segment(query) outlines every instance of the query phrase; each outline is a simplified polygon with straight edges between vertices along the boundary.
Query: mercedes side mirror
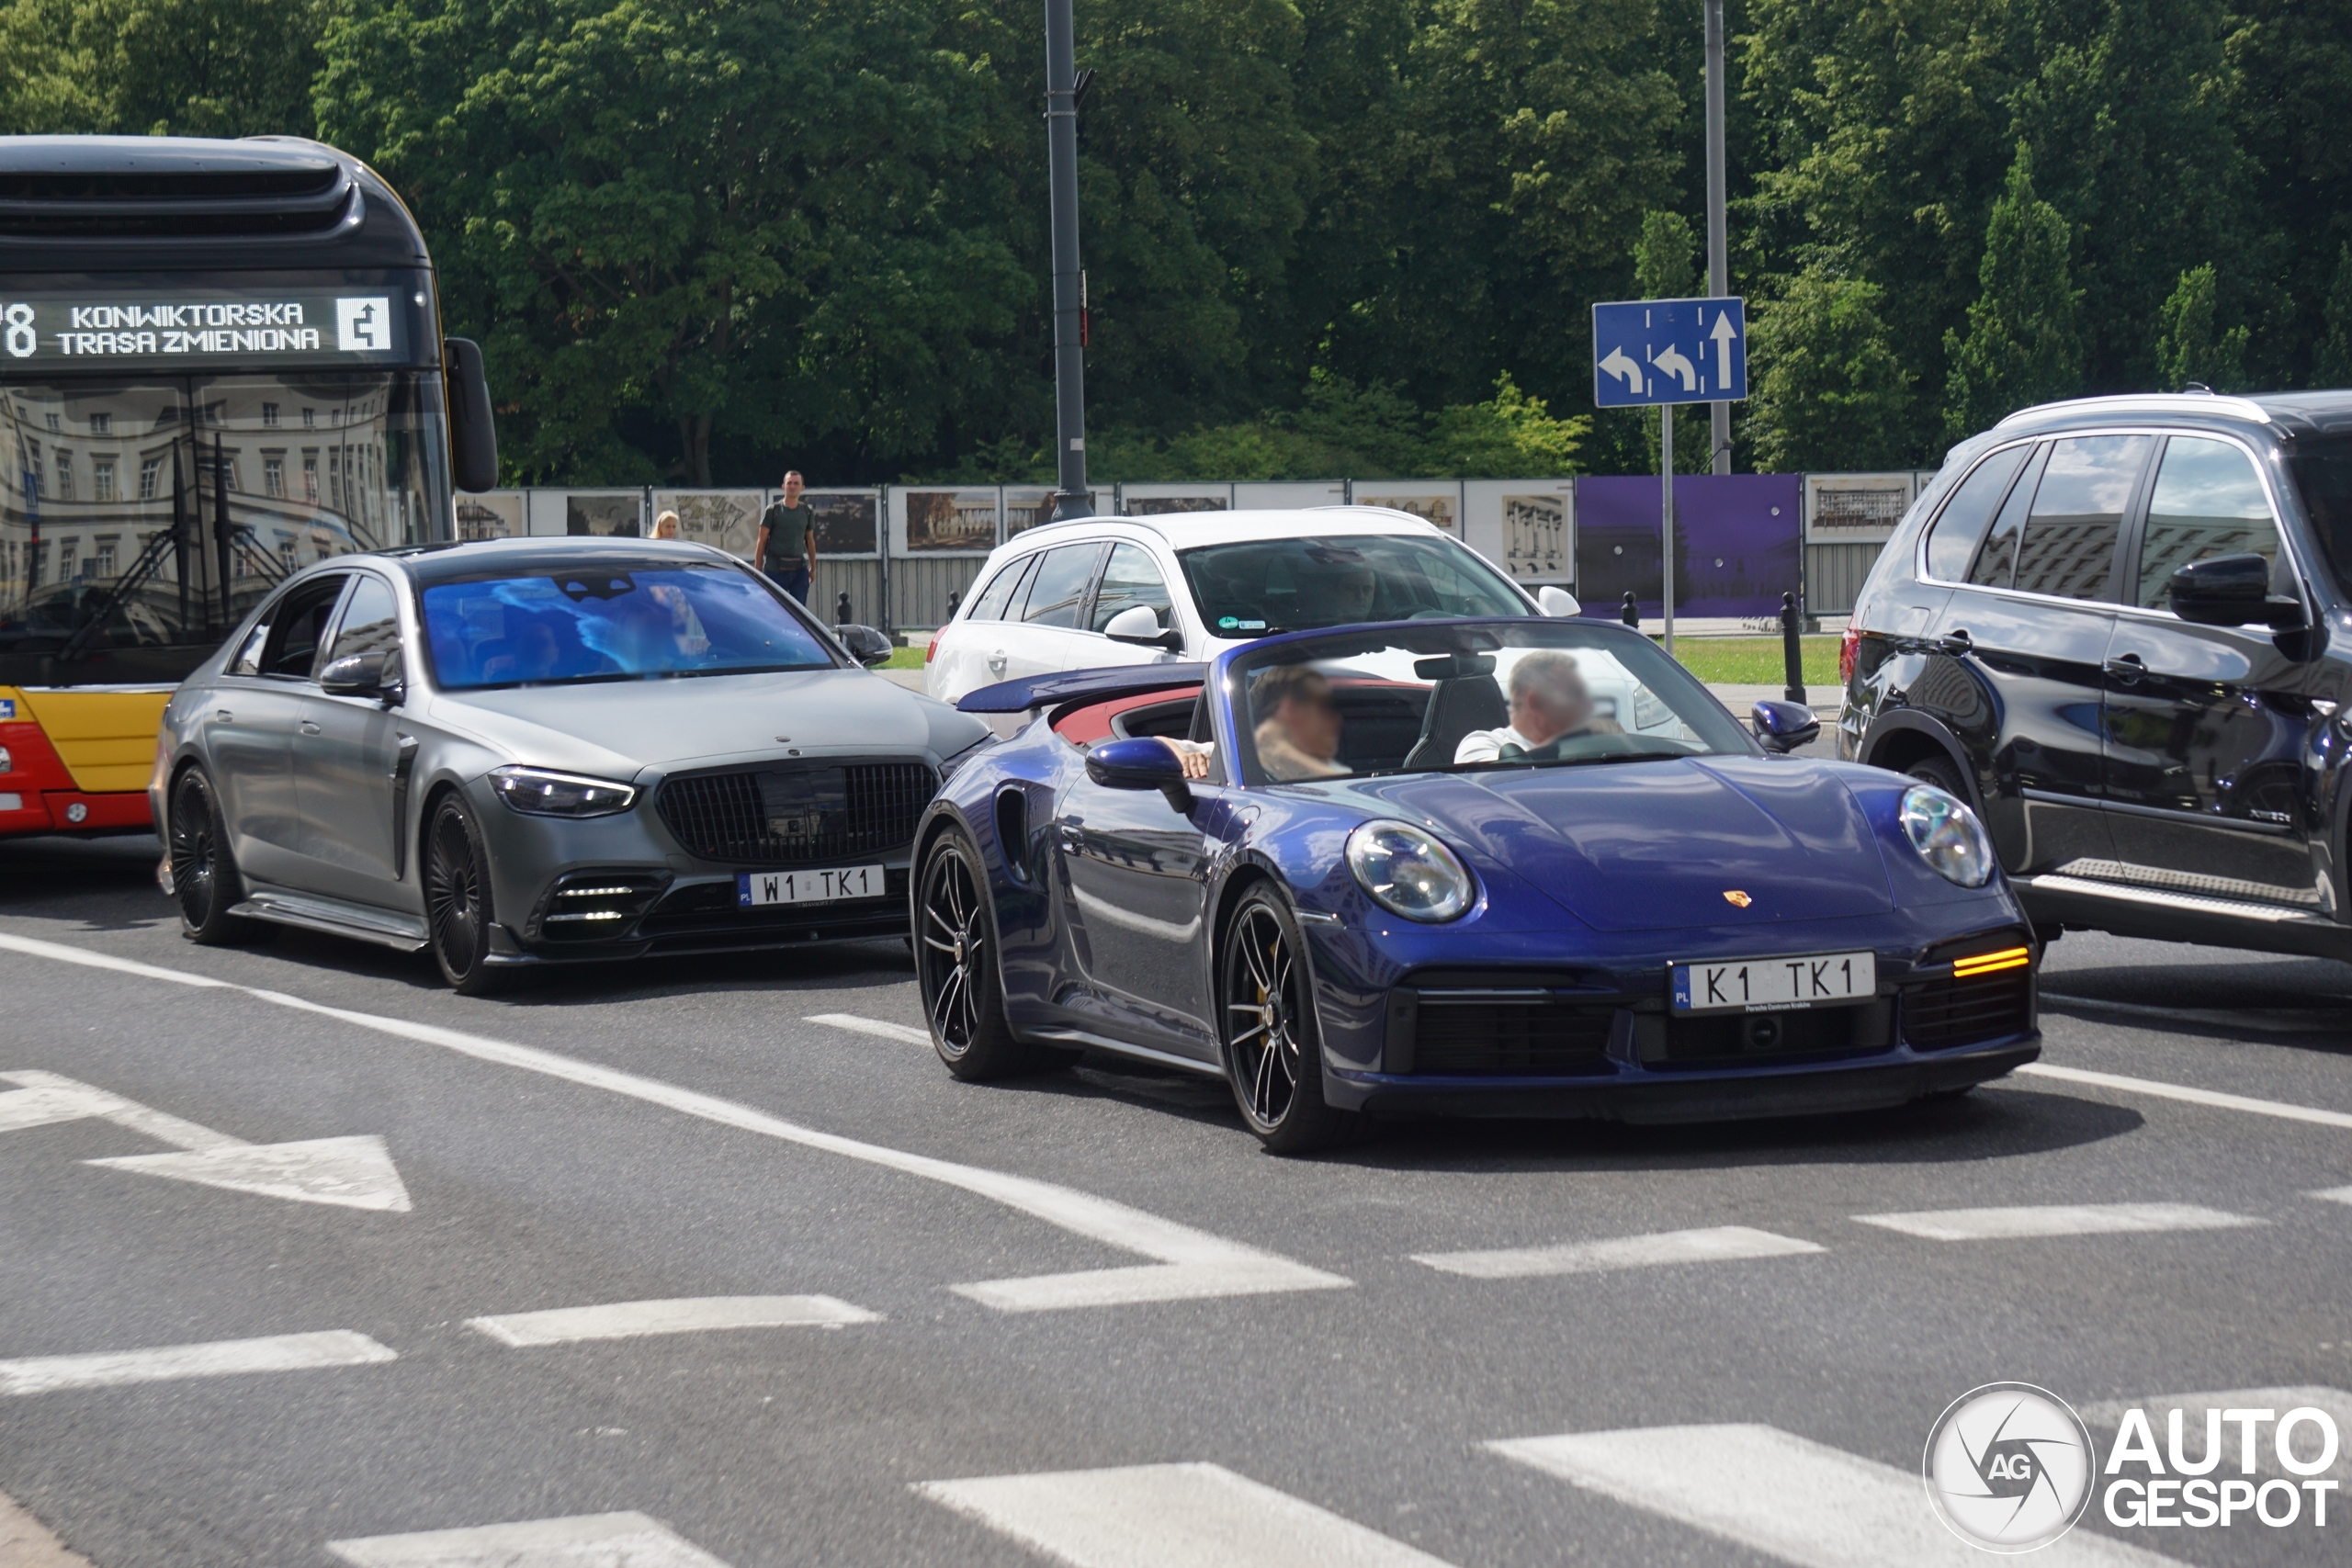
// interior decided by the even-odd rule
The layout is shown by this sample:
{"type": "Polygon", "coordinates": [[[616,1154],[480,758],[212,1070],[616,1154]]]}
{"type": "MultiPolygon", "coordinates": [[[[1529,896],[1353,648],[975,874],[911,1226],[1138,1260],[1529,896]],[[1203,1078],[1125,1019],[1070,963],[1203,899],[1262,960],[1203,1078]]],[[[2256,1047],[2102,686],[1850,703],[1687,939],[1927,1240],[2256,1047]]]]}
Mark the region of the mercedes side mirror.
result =
{"type": "Polygon", "coordinates": [[[404,694],[397,650],[371,650],[345,655],[331,661],[319,674],[321,690],[330,695],[378,698],[395,705],[404,694]]]}
{"type": "Polygon", "coordinates": [[[1809,706],[1798,703],[1770,699],[1757,702],[1752,709],[1751,728],[1757,739],[1768,750],[1777,753],[1789,753],[1816,739],[1820,732],[1820,721],[1809,706]]]}
{"type": "Polygon", "coordinates": [[[1547,617],[1559,618],[1575,617],[1581,614],[1580,604],[1575,596],[1565,589],[1555,586],[1544,586],[1538,591],[1537,601],[1542,613],[1547,617]]]}
{"type": "Polygon", "coordinates": [[[445,341],[445,389],[451,441],[452,468],[456,490],[479,493],[497,487],[498,467],[493,418],[482,352],[475,341],[448,337],[445,341]]]}
{"type": "Polygon", "coordinates": [[[2176,570],[2167,580],[2167,597],[2171,610],[2182,620],[2193,624],[2227,627],[2258,624],[2287,630],[2303,625],[2302,606],[2297,598],[2271,595],[2272,566],[2263,556],[2250,552],[2221,556],[2187,564],[2176,570]]]}
{"type": "Polygon", "coordinates": [[[1182,645],[1182,634],[1172,629],[1161,629],[1158,612],[1148,605],[1136,604],[1116,613],[1103,627],[1103,635],[1112,641],[1136,646],[1157,647],[1172,652],[1181,651],[1182,645]]]}
{"type": "Polygon", "coordinates": [[[1191,797],[1181,759],[1172,748],[1154,738],[1135,738],[1105,741],[1091,748],[1086,758],[1087,775],[1096,784],[1106,788],[1126,790],[1158,789],[1166,795],[1171,807],[1181,812],[1190,810],[1191,797]]]}
{"type": "Polygon", "coordinates": [[[861,665],[871,668],[888,663],[895,649],[890,639],[873,627],[853,623],[837,626],[834,629],[837,637],[851,654],[861,665]]]}

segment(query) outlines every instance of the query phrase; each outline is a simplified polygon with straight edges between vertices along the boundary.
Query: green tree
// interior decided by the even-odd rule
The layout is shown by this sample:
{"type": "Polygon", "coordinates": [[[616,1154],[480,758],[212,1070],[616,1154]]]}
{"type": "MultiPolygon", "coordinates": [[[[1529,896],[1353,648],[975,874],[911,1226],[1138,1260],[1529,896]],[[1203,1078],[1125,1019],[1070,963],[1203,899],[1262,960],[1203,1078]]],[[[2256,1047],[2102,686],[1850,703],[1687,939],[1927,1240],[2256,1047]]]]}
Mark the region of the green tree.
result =
{"type": "Polygon", "coordinates": [[[2219,288],[2214,266],[2209,263],[2182,273],[2176,287],[2158,311],[2159,333],[2155,352],[2158,377],[2165,390],[2179,390],[2193,383],[2219,391],[2241,390],[2249,330],[2243,325],[2223,331],[2217,322],[2219,288]]]}
{"type": "Polygon", "coordinates": [[[1696,264],[1697,242],[1692,226],[1679,213],[1655,209],[1645,213],[1633,249],[1636,291],[1642,299],[1668,299],[1691,297],[1701,276],[1696,264]]]}
{"type": "Polygon", "coordinates": [[[1746,433],[1758,471],[1873,468],[1909,466],[1912,452],[1909,416],[1913,378],[1896,357],[1881,309],[1886,292],[1876,284],[1807,273],[1761,309],[1750,328],[1751,391],[1746,433]]]}
{"type": "Polygon", "coordinates": [[[0,43],[8,59],[0,68],[0,127],[12,133],[89,132],[229,137],[266,134],[311,135],[315,127],[309,95],[320,61],[317,46],[332,0],[17,0],[0,13],[0,43]]]}
{"type": "Polygon", "coordinates": [[[2312,385],[2323,388],[2352,388],[2352,243],[2342,247],[2324,301],[2324,330],[2312,373],[2312,385]]]}
{"type": "Polygon", "coordinates": [[[2069,262],[2071,237],[2065,218],[2034,192],[2031,152],[2020,141],[2001,198],[1993,208],[1978,273],[1981,293],[1966,312],[1966,333],[1947,332],[1945,348],[1950,367],[1945,412],[1946,434],[1955,441],[1988,426],[2018,407],[2074,394],[2081,389],[2083,349],[2076,323],[2082,294],[2072,284],[2069,262]]]}
{"type": "Polygon", "coordinates": [[[2326,313],[2343,248],[2352,238],[2352,141],[2340,129],[2352,121],[2352,0],[2231,0],[2221,85],[2231,131],[2246,156],[2240,185],[2250,208],[2222,248],[2203,254],[2228,259],[2228,274],[2250,273],[2268,285],[2269,299],[2245,317],[2256,325],[2251,356],[2260,378],[2285,385],[2352,386],[2352,366],[2339,358],[2333,373],[2319,367],[2330,328],[2326,313]]]}

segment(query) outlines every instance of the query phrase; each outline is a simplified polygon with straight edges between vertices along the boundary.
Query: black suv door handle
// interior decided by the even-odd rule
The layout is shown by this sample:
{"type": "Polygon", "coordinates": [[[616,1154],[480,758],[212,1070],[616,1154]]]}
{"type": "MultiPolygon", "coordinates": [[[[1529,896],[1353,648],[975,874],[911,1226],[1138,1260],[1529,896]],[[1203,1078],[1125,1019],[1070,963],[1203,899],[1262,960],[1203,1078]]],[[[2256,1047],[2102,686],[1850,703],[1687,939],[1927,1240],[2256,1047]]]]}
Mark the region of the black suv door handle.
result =
{"type": "Polygon", "coordinates": [[[2122,684],[2135,684],[2146,672],[2144,662],[2137,653],[2126,653],[2106,660],[2103,665],[2104,671],[2122,684]]]}
{"type": "Polygon", "coordinates": [[[1952,656],[1963,656],[1973,650],[1973,641],[1969,633],[1965,628],[1954,628],[1951,632],[1935,641],[1933,646],[1936,652],[1952,656]]]}

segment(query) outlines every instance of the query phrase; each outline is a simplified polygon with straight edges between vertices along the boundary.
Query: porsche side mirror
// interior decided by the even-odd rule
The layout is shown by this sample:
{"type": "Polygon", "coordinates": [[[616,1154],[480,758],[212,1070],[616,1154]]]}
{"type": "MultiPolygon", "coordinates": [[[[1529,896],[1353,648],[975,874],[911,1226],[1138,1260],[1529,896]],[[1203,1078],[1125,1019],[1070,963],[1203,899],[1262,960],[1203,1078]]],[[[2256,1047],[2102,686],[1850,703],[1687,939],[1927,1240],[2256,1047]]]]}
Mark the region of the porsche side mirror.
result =
{"type": "Polygon", "coordinates": [[[862,666],[872,668],[888,663],[895,651],[891,640],[871,626],[851,623],[834,627],[837,637],[862,666]]]}
{"type": "Polygon", "coordinates": [[[1555,586],[1546,586],[1540,589],[1537,597],[1539,606],[1544,616],[1557,618],[1574,617],[1581,614],[1580,604],[1574,595],[1565,589],[1555,586]]]}
{"type": "Polygon", "coordinates": [[[1811,708],[1803,704],[1770,699],[1757,702],[1752,709],[1751,728],[1758,740],[1770,751],[1787,754],[1818,739],[1821,723],[1811,708]]]}
{"type": "Polygon", "coordinates": [[[1126,790],[1158,789],[1167,795],[1172,807],[1181,812],[1190,809],[1191,796],[1180,757],[1170,746],[1156,739],[1136,738],[1105,741],[1093,747],[1087,755],[1086,767],[1090,779],[1105,788],[1126,790]]]}
{"type": "Polygon", "coordinates": [[[325,694],[343,696],[377,697],[397,702],[401,691],[397,652],[385,650],[371,650],[345,655],[331,661],[320,673],[319,683],[325,694]]]}
{"type": "Polygon", "coordinates": [[[1103,626],[1103,635],[1112,641],[1131,645],[1160,648],[1170,651],[1181,651],[1182,645],[1182,634],[1172,629],[1162,630],[1157,612],[1148,605],[1136,604],[1116,613],[1103,626]]]}

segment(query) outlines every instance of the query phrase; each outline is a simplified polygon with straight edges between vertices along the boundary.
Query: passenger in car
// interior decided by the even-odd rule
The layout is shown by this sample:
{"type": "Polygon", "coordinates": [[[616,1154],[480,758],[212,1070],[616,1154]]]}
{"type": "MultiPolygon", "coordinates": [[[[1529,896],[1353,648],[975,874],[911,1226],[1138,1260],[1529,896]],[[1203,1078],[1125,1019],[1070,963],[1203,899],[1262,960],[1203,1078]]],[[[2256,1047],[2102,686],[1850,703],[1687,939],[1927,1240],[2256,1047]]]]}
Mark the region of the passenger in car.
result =
{"type": "Polygon", "coordinates": [[[1623,733],[1616,720],[1596,716],[1594,704],[1574,657],[1559,650],[1542,649],[1528,653],[1513,665],[1509,677],[1509,725],[1501,728],[1471,732],[1457,745],[1455,763],[1519,760],[1566,739],[1586,735],[1623,733]]]}
{"type": "MultiPolygon", "coordinates": [[[[1341,716],[1327,677],[1308,665],[1282,665],[1267,671],[1257,678],[1251,688],[1251,712],[1262,716],[1252,736],[1259,761],[1269,777],[1278,783],[1340,776],[1352,771],[1338,760],[1342,728],[1341,716]]],[[[1206,778],[1215,743],[1161,738],[1181,760],[1186,778],[1206,778]]]]}

